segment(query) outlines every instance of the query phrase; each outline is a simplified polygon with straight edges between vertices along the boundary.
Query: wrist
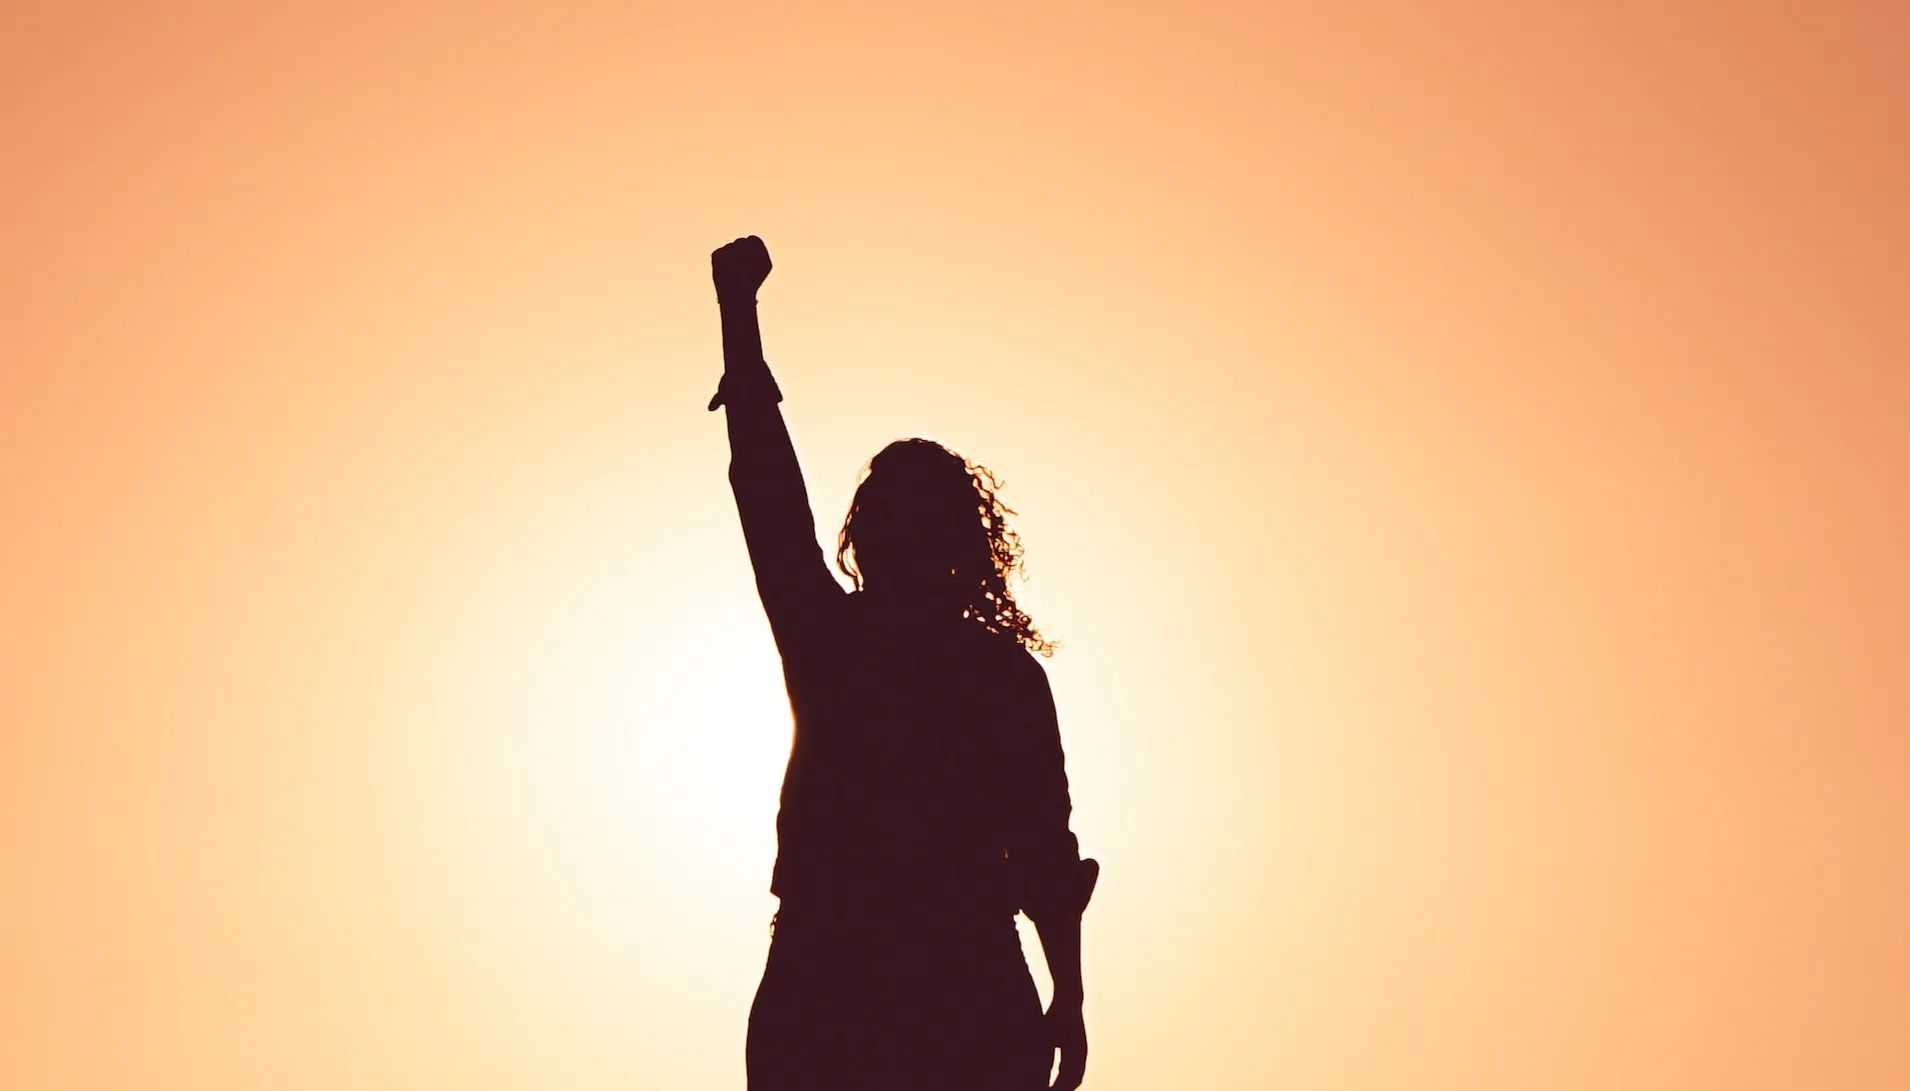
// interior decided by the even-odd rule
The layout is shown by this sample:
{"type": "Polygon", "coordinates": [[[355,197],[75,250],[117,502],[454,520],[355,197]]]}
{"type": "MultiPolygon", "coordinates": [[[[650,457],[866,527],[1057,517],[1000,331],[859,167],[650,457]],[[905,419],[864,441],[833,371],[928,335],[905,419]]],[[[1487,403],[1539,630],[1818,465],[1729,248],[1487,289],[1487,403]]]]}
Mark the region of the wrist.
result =
{"type": "Polygon", "coordinates": [[[740,308],[756,306],[757,300],[754,291],[735,289],[719,289],[716,294],[719,306],[723,308],[740,308]]]}

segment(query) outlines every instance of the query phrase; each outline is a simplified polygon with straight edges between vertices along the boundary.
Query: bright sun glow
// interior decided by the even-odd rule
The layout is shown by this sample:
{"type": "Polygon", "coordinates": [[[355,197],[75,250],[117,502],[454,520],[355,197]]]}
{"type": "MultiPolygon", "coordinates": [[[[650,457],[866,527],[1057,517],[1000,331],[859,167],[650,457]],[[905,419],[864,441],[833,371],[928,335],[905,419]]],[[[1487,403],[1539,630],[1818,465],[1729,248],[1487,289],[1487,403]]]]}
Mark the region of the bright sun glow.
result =
{"type": "Polygon", "coordinates": [[[1849,1091],[1910,1087],[1910,790],[1910,632],[1906,218],[1901,4],[1426,4],[633,3],[607,4],[9,4],[0,22],[8,168],[0,187],[0,1090],[741,1089],[746,1018],[767,954],[776,814],[791,715],[726,483],[724,415],[703,412],[723,362],[710,249],[758,233],[773,253],[762,328],[826,544],[869,457],[894,437],[932,435],[999,472],[1029,550],[1033,616],[1064,648],[1050,661],[1082,849],[1106,865],[1083,929],[1092,1091],[1180,1088],[1849,1091]]]}
{"type": "MultiPolygon", "coordinates": [[[[710,924],[701,908],[687,922],[683,913],[691,891],[726,891],[744,907],[764,898],[775,850],[774,821],[792,722],[778,664],[753,601],[729,595],[730,612],[696,602],[693,588],[661,582],[644,559],[655,544],[636,538],[591,542],[578,564],[527,590],[518,614],[492,626],[509,640],[493,647],[478,687],[496,706],[496,727],[507,739],[487,777],[507,802],[497,820],[528,839],[547,896],[597,943],[624,948],[669,914],[672,933],[688,943],[710,924]],[[656,624],[660,614],[684,620],[665,629],[656,624]]],[[[715,537],[733,528],[708,528],[709,548],[735,547],[715,537]]]]}

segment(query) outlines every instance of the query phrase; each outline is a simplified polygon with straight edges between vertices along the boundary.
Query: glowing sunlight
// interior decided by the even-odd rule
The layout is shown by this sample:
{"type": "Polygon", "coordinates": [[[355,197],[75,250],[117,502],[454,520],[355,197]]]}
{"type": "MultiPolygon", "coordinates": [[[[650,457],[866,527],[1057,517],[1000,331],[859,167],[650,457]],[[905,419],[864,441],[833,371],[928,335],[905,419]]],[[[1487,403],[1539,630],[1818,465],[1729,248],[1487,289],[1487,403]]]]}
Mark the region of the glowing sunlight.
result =
{"type": "Polygon", "coordinates": [[[745,1022],[763,969],[790,710],[729,489],[724,414],[704,411],[724,364],[710,250],[758,233],[776,256],[760,301],[762,334],[828,553],[861,467],[891,439],[929,435],[999,472],[1029,553],[1025,607],[1062,649],[1049,661],[1082,851],[1105,866],[1082,928],[1089,1091],[1815,1091],[1910,1088],[1910,721],[1905,260],[1904,5],[1182,4],[644,3],[608,5],[11,5],[0,18],[9,162],[0,195],[0,1087],[10,1091],[656,1091],[743,1087],[745,1022]]]}

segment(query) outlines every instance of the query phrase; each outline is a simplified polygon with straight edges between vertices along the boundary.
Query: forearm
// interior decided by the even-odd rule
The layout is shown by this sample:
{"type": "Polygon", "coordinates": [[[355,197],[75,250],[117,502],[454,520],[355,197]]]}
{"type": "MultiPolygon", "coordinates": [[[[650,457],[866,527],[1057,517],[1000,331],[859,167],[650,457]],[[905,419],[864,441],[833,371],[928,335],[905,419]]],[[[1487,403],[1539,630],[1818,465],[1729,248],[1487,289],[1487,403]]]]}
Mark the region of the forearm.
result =
{"type": "Polygon", "coordinates": [[[773,404],[781,401],[781,395],[764,359],[756,301],[752,295],[719,294],[724,362],[724,375],[718,391],[709,404],[709,410],[747,400],[773,404]]]}
{"type": "Polygon", "coordinates": [[[797,457],[778,405],[782,398],[763,356],[755,298],[731,295],[720,297],[725,370],[712,406],[725,405],[731,452],[730,476],[748,525],[753,510],[778,524],[800,519],[804,536],[813,544],[813,523],[797,457]]]}
{"type": "Polygon", "coordinates": [[[722,322],[723,349],[726,368],[734,368],[760,365],[763,359],[757,303],[753,297],[730,295],[718,298],[722,322]]]}
{"type": "Polygon", "coordinates": [[[1037,930],[1054,988],[1053,1007],[1079,1006],[1084,1000],[1081,947],[1081,915],[1077,913],[1060,913],[1033,919],[1037,930]]]}

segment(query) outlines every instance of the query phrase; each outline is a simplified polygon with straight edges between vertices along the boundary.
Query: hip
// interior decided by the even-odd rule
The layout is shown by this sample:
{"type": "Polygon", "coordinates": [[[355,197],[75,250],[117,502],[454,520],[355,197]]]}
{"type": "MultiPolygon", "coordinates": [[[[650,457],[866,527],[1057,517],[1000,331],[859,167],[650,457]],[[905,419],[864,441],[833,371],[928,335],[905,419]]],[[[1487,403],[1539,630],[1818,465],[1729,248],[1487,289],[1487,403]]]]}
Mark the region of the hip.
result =
{"type": "Polygon", "coordinates": [[[804,966],[831,967],[844,971],[862,968],[954,973],[964,976],[987,970],[1026,973],[1026,963],[1013,913],[959,902],[894,901],[825,896],[784,899],[771,922],[771,961],[779,954],[804,966]]]}
{"type": "Polygon", "coordinates": [[[750,1087],[917,1088],[1032,1088],[1045,1086],[1049,1054],[1044,1038],[1040,1000],[1011,916],[993,920],[923,920],[897,916],[815,917],[807,906],[790,906],[779,912],[764,973],[749,1015],[750,1087]]]}

